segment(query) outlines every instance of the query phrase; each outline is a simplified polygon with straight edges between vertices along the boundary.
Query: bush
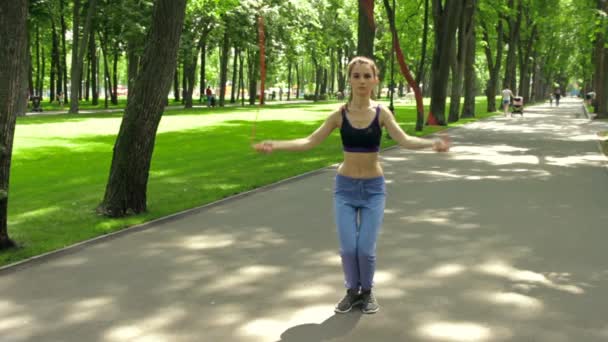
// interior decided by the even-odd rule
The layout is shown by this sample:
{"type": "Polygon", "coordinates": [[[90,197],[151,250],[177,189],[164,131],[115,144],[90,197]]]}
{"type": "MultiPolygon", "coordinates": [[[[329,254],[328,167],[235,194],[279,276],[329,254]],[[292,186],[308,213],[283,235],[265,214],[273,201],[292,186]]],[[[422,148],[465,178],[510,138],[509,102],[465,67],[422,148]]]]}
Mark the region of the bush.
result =
{"type": "MultiPolygon", "coordinates": [[[[304,94],[304,98],[305,100],[309,100],[314,101],[315,99],[315,94],[304,94]]],[[[328,99],[328,95],[326,94],[320,94],[317,100],[323,101],[328,99]]]]}

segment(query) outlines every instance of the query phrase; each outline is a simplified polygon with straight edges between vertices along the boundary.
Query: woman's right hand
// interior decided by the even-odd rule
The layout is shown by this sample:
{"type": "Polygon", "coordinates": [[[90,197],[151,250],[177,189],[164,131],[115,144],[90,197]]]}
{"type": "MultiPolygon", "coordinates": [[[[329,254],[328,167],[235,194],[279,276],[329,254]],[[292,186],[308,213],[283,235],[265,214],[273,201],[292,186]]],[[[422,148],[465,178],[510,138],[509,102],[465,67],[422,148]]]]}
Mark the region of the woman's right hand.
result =
{"type": "Polygon", "coordinates": [[[272,141],[263,141],[252,146],[257,152],[261,153],[265,153],[267,154],[272,153],[273,149],[273,145],[272,141]]]}
{"type": "Polygon", "coordinates": [[[434,140],[433,143],[432,149],[437,152],[445,152],[449,151],[451,143],[450,142],[449,138],[445,136],[440,136],[440,137],[434,140]]]}

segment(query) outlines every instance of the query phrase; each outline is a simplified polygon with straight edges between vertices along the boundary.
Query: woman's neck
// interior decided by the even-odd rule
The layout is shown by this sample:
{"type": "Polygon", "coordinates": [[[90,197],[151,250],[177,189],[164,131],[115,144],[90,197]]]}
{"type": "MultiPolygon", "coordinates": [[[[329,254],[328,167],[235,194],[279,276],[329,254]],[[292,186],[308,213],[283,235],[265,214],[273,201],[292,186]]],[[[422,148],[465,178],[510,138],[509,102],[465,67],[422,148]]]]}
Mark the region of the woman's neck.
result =
{"type": "Polygon", "coordinates": [[[371,101],[369,97],[363,97],[353,96],[353,97],[350,101],[349,106],[351,109],[360,110],[368,108],[371,106],[371,101]]]}

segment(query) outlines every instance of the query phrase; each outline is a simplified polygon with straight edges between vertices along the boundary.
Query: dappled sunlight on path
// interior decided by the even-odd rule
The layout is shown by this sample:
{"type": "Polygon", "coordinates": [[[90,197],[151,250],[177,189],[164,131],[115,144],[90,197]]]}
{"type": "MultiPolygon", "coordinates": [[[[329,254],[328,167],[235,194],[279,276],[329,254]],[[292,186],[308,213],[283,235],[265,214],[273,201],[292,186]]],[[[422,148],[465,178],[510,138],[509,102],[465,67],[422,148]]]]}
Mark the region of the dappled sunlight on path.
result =
{"type": "Polygon", "coordinates": [[[608,185],[605,162],[598,157],[593,136],[600,124],[580,119],[575,112],[580,104],[567,100],[558,108],[528,106],[523,118],[492,118],[449,131],[455,146],[448,154],[392,149],[381,154],[389,189],[384,224],[378,244],[378,261],[375,288],[382,310],[374,315],[362,315],[358,310],[342,315],[333,314],[333,306],[344,293],[332,208],[334,167],[274,186],[114,237],[0,275],[0,336],[12,341],[157,341],[290,342],[343,341],[472,342],[530,341],[539,342],[605,341],[608,336],[608,269],[605,262],[608,214],[604,206],[608,185]]]}

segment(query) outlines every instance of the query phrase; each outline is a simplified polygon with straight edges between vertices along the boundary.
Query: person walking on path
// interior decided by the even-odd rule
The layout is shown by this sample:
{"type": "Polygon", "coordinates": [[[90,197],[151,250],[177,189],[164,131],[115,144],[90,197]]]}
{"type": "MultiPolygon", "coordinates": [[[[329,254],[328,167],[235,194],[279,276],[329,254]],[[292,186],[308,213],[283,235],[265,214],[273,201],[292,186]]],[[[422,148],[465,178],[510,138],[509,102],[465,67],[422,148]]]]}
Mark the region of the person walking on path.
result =
{"type": "Polygon", "coordinates": [[[208,86],[205,91],[205,93],[207,101],[207,107],[211,107],[212,97],[213,97],[213,93],[210,87],[211,86],[208,86]]]}
{"type": "Polygon", "coordinates": [[[511,90],[507,88],[506,88],[502,90],[502,101],[503,111],[505,118],[509,114],[508,110],[511,102],[512,97],[514,96],[511,90]]]}
{"type": "Polygon", "coordinates": [[[376,242],[384,216],[385,200],[385,181],[382,168],[379,161],[379,152],[382,133],[382,126],[386,128],[391,138],[403,147],[412,149],[431,148],[438,152],[448,151],[450,146],[447,138],[425,139],[407,135],[397,123],[389,110],[372,100],[372,93],[379,81],[377,67],[371,59],[364,57],[355,57],[347,66],[348,78],[352,91],[348,102],[330,114],[323,124],[307,137],[293,140],[267,140],[252,146],[257,152],[268,153],[279,150],[292,151],[302,151],[311,149],[326,139],[334,129],[339,129],[343,147],[344,160],[338,168],[335,180],[334,203],[335,217],[346,290],[346,296],[335,306],[335,313],[347,313],[356,305],[361,304],[362,313],[376,313],[380,307],[372,291],[376,262],[376,242]]]}
{"type": "Polygon", "coordinates": [[[556,87],[554,91],[554,95],[556,106],[557,107],[559,107],[559,104],[561,96],[561,91],[559,87],[556,87]]]}

